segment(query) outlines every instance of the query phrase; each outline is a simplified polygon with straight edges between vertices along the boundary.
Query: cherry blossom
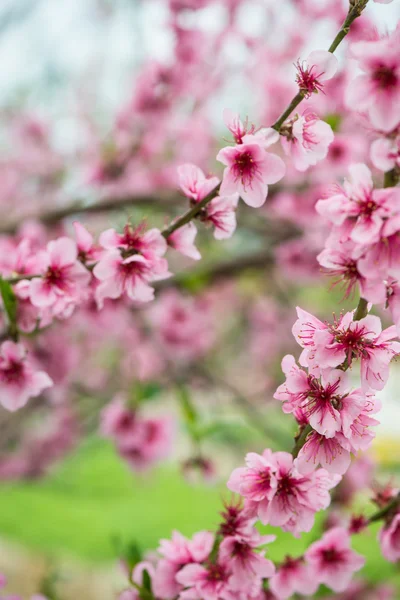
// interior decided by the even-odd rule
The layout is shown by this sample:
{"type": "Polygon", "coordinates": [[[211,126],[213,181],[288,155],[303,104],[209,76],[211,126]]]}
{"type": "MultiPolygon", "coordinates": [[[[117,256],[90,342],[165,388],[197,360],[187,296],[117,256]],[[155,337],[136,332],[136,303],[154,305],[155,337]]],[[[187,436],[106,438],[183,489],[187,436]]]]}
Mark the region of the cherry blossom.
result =
{"type": "Polygon", "coordinates": [[[297,68],[297,74],[296,81],[300,90],[306,94],[306,97],[323,90],[324,81],[331,79],[335,74],[337,70],[337,59],[332,53],[322,50],[317,50],[311,52],[302,64],[299,60],[296,66],[297,68]]]}
{"type": "Polygon", "coordinates": [[[309,167],[324,159],[327,155],[329,146],[334,139],[334,135],[330,125],[321,120],[307,109],[300,115],[296,115],[284,128],[284,135],[281,139],[285,153],[291,157],[295,168],[301,171],[306,171],[309,167]]]}
{"type": "Polygon", "coordinates": [[[36,370],[33,365],[27,357],[26,351],[22,344],[15,343],[11,341],[4,341],[0,347],[0,402],[8,411],[16,411],[25,405],[31,397],[37,397],[46,389],[52,386],[53,382],[45,372],[36,370]]]}
{"type": "Polygon", "coordinates": [[[326,585],[336,592],[344,591],[348,587],[353,573],[361,569],[365,563],[365,559],[360,555],[353,551],[350,546],[350,538],[348,532],[344,529],[339,527],[330,530],[324,534],[321,540],[311,545],[305,555],[306,560],[312,570],[313,576],[316,580],[326,585]]]}

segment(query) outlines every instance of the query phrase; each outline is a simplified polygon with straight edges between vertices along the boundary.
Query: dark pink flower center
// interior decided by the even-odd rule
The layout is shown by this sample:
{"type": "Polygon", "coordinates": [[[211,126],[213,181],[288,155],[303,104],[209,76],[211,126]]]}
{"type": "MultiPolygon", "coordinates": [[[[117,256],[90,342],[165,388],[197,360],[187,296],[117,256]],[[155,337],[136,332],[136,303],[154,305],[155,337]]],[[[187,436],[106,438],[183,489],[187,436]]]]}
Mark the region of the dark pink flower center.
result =
{"type": "Polygon", "coordinates": [[[334,564],[339,564],[343,562],[343,556],[342,552],[339,551],[332,547],[331,548],[327,548],[323,550],[322,551],[322,555],[323,561],[327,564],[333,565],[334,564]]]}
{"type": "Polygon", "coordinates": [[[292,494],[294,486],[299,482],[292,478],[288,475],[285,475],[279,479],[276,492],[277,495],[283,495],[287,496],[292,494]]]}
{"type": "Polygon", "coordinates": [[[248,544],[239,542],[240,541],[235,541],[232,548],[231,555],[233,557],[238,558],[242,561],[245,561],[252,553],[252,549],[248,544]]]}
{"type": "Polygon", "coordinates": [[[386,90],[396,87],[398,80],[397,74],[393,68],[386,66],[379,66],[374,72],[372,77],[378,88],[386,90]]]}
{"type": "Polygon", "coordinates": [[[249,186],[251,187],[251,184],[253,179],[259,170],[258,164],[254,159],[252,153],[249,151],[245,151],[237,154],[235,161],[232,167],[233,173],[236,180],[240,180],[244,187],[249,186]]]}
{"type": "Polygon", "coordinates": [[[305,404],[301,407],[306,411],[308,418],[317,411],[326,408],[332,407],[340,410],[341,404],[342,396],[336,394],[340,384],[340,379],[332,384],[329,384],[325,387],[322,386],[318,379],[310,375],[308,379],[309,381],[309,390],[304,393],[305,404]]]}
{"type": "Polygon", "coordinates": [[[227,576],[226,570],[222,565],[218,564],[210,564],[207,569],[207,573],[206,578],[208,582],[218,582],[226,580],[227,576]]]}
{"type": "Polygon", "coordinates": [[[57,267],[49,266],[45,275],[45,279],[48,284],[52,286],[56,286],[62,288],[65,282],[64,273],[62,269],[57,267]]]}
{"type": "Polygon", "coordinates": [[[132,262],[122,263],[118,266],[124,277],[129,277],[136,274],[141,275],[147,274],[149,270],[147,265],[141,262],[131,261],[132,262]]]}
{"type": "Polygon", "coordinates": [[[375,210],[377,210],[378,206],[374,200],[370,199],[367,200],[359,203],[359,211],[360,215],[367,216],[371,216],[375,210]]]}
{"type": "Polygon", "coordinates": [[[323,85],[318,79],[323,73],[316,74],[314,65],[309,69],[303,64],[299,61],[296,63],[297,73],[296,78],[296,82],[301,90],[306,93],[306,97],[309,97],[313,92],[323,91],[323,85]]]}
{"type": "Polygon", "coordinates": [[[24,369],[23,362],[11,361],[8,365],[1,368],[0,371],[0,379],[3,383],[10,384],[19,382],[23,376],[24,369]]]}
{"type": "Polygon", "coordinates": [[[247,521],[242,515],[242,506],[240,501],[236,504],[227,505],[225,511],[221,513],[222,517],[224,519],[219,528],[219,533],[223,536],[232,536],[236,534],[241,526],[247,521]]]}

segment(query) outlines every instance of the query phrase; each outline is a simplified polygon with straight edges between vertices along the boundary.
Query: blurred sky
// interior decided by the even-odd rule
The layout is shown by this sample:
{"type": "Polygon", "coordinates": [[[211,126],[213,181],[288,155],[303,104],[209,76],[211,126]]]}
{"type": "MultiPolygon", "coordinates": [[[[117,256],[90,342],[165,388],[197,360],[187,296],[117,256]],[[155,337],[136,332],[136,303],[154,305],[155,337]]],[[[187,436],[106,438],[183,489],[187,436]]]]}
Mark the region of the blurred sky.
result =
{"type": "MultiPolygon", "coordinates": [[[[166,0],[0,0],[0,105],[9,104],[28,96],[31,104],[44,106],[48,109],[59,109],[60,95],[65,103],[68,92],[74,84],[86,82],[87,88],[96,78],[96,95],[101,98],[101,103],[109,108],[116,106],[130,89],[135,68],[146,57],[152,56],[167,61],[172,42],[166,23],[166,0]]],[[[240,15],[240,26],[249,33],[262,32],[266,26],[263,7],[269,3],[279,1],[282,6],[282,20],[290,10],[290,0],[249,0],[244,6],[240,15]]],[[[374,14],[380,30],[393,29],[400,14],[400,2],[396,0],[390,5],[375,4],[371,1],[367,12],[374,14]]],[[[223,4],[218,2],[196,14],[196,23],[207,29],[218,29],[224,18],[223,4]]],[[[316,32],[310,33],[310,45],[327,47],[323,30],[317,33],[319,39],[314,39],[316,32]]],[[[236,46],[232,51],[240,59],[240,49],[236,46]]]]}

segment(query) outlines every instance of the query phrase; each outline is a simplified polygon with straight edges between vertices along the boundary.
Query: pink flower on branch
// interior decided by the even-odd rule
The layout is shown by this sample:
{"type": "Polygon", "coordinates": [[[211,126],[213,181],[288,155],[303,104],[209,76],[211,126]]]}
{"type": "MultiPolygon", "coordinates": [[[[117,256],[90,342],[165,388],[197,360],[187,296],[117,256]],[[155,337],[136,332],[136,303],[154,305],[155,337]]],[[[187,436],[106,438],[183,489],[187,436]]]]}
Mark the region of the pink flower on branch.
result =
{"type": "Polygon", "coordinates": [[[348,428],[361,413],[367,401],[362,389],[350,390],[347,376],[343,371],[336,369],[330,370],[319,379],[311,374],[308,374],[297,366],[293,357],[289,355],[282,360],[282,367],[286,375],[286,382],[279,387],[274,397],[284,402],[284,413],[293,412],[299,408],[315,431],[328,438],[334,437],[336,433],[348,428]]]}
{"type": "MultiPolygon", "coordinates": [[[[279,138],[279,133],[271,129],[265,129],[249,134],[244,132],[242,125],[236,125],[240,130],[240,142],[232,147],[226,147],[220,150],[216,158],[226,166],[220,190],[221,196],[230,196],[236,193],[251,207],[261,207],[264,203],[268,193],[268,185],[276,183],[285,175],[285,165],[281,158],[266,151],[266,148],[275,143],[279,138]]],[[[231,130],[236,130],[232,125],[231,130]]]]}
{"type": "Polygon", "coordinates": [[[391,36],[375,41],[363,41],[352,44],[350,49],[352,56],[358,60],[358,64],[363,73],[355,78],[348,87],[345,98],[348,108],[361,111],[366,111],[374,128],[386,132],[392,131],[400,123],[400,61],[399,57],[400,39],[398,29],[391,36]]]}
{"type": "Polygon", "coordinates": [[[315,512],[327,507],[330,502],[328,490],[338,483],[338,478],[332,478],[323,470],[307,475],[300,474],[295,465],[292,455],[285,452],[272,453],[268,448],[262,455],[251,453],[246,456],[246,467],[234,470],[227,484],[229,489],[245,497],[245,508],[249,511],[249,515],[257,516],[263,524],[269,524],[280,527],[297,535],[304,531],[309,531],[313,525],[315,512]]]}
{"type": "Polygon", "coordinates": [[[281,140],[285,153],[292,157],[293,163],[296,169],[302,172],[307,170],[311,166],[324,159],[327,155],[329,146],[335,138],[332,129],[329,124],[321,120],[313,113],[307,109],[301,115],[297,115],[281,128],[281,140]]]}
{"type": "Polygon", "coordinates": [[[309,565],[305,562],[303,558],[294,558],[287,556],[283,562],[278,568],[276,574],[269,580],[269,586],[272,591],[279,600],[287,600],[297,593],[303,595],[313,595],[317,590],[319,586],[318,581],[314,578],[309,565]]]}
{"type": "Polygon", "coordinates": [[[344,241],[350,239],[357,244],[370,245],[379,241],[381,237],[381,231],[385,220],[399,214],[400,208],[400,190],[395,188],[379,189],[374,189],[371,173],[367,166],[363,164],[356,164],[349,167],[350,178],[344,183],[343,189],[338,188],[338,193],[326,199],[319,200],[316,205],[316,209],[319,214],[327,219],[339,229],[340,239],[344,241]]]}
{"type": "Polygon", "coordinates": [[[400,560],[400,514],[398,511],[382,528],[379,533],[379,540],[382,553],[386,560],[395,563],[400,560]]]}
{"type": "Polygon", "coordinates": [[[201,255],[195,244],[195,239],[197,235],[197,229],[194,223],[190,222],[185,225],[177,229],[171,234],[168,236],[167,241],[168,245],[179,252],[183,255],[193,259],[194,260],[201,260],[201,255]]]}
{"type": "Polygon", "coordinates": [[[193,164],[183,164],[178,167],[178,176],[180,188],[186,196],[195,202],[199,202],[205,198],[211,191],[217,187],[220,182],[218,177],[206,177],[202,170],[193,164]]]}
{"type": "Polygon", "coordinates": [[[9,341],[4,341],[0,348],[0,402],[8,411],[15,411],[22,407],[28,402],[29,398],[38,396],[46,389],[52,386],[53,382],[45,372],[36,370],[27,358],[25,349],[22,345],[9,341]]]}
{"type": "Polygon", "coordinates": [[[101,307],[106,298],[116,299],[125,294],[133,301],[142,302],[150,302],[154,297],[154,289],[151,285],[152,282],[169,277],[168,264],[163,256],[167,248],[167,242],[158,229],[152,229],[146,232],[143,224],[134,230],[129,223],[122,234],[117,233],[113,228],[102,233],[100,237],[100,243],[105,250],[100,259],[93,269],[94,276],[101,282],[96,290],[96,299],[101,307]]]}
{"type": "Polygon", "coordinates": [[[78,260],[78,253],[76,244],[68,238],[62,237],[48,243],[46,250],[38,253],[37,258],[37,269],[41,276],[30,281],[30,299],[33,305],[40,308],[51,307],[57,312],[57,305],[76,304],[81,300],[91,279],[91,274],[78,260]]]}
{"type": "Polygon", "coordinates": [[[309,97],[314,93],[318,93],[318,91],[323,91],[324,82],[332,78],[336,73],[338,65],[337,58],[331,53],[324,50],[318,50],[310,53],[306,60],[303,62],[298,61],[296,64],[297,72],[296,81],[300,90],[304,93],[305,97],[309,97]]]}
{"type": "Polygon", "coordinates": [[[321,540],[314,543],[310,546],[305,555],[306,561],[311,569],[312,575],[318,582],[326,585],[336,592],[342,592],[349,586],[353,573],[361,569],[364,565],[365,559],[351,549],[349,533],[343,528],[337,527],[326,532],[321,540]]]}
{"type": "Polygon", "coordinates": [[[226,537],[220,545],[219,556],[222,561],[229,563],[231,569],[233,573],[229,580],[231,588],[236,592],[246,593],[254,596],[256,592],[261,591],[262,585],[262,579],[270,578],[275,572],[275,567],[272,561],[264,557],[266,552],[255,552],[259,547],[274,541],[277,538],[273,535],[261,536],[255,528],[251,537],[242,538],[239,536],[226,537]]]}
{"type": "Polygon", "coordinates": [[[339,366],[346,361],[350,367],[354,358],[361,361],[361,377],[363,389],[381,390],[389,377],[389,366],[391,361],[400,351],[400,342],[396,341],[397,333],[394,325],[382,331],[382,325],[378,316],[368,315],[362,319],[354,321],[354,310],[341,316],[332,323],[323,322],[304,310],[297,308],[298,319],[293,326],[293,335],[297,341],[304,349],[300,360],[301,364],[308,367],[314,372],[319,373],[339,366]]]}

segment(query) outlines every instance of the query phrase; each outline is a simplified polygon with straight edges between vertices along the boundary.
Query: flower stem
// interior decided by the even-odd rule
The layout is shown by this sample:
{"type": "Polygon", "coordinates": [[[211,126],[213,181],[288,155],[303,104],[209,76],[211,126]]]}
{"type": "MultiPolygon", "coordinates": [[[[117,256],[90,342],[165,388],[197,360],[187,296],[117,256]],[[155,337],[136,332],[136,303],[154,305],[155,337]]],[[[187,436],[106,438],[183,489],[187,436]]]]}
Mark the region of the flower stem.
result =
{"type": "Polygon", "coordinates": [[[353,321],[358,321],[367,316],[368,312],[368,302],[364,298],[360,298],[358,305],[354,314],[353,321]]]}
{"type": "Polygon", "coordinates": [[[297,94],[292,100],[288,106],[279,118],[271,127],[279,132],[283,124],[297,106],[301,103],[305,96],[304,92],[300,90],[297,94]]]}
{"type": "Polygon", "coordinates": [[[217,196],[219,190],[219,186],[218,184],[204,199],[197,203],[190,209],[166,228],[162,231],[162,235],[167,239],[172,233],[181,227],[188,223],[200,213],[203,208],[217,196]]]}
{"type": "Polygon", "coordinates": [[[394,510],[399,508],[400,504],[400,491],[387,505],[377,512],[372,515],[372,516],[368,518],[368,524],[384,519],[387,516],[394,510]]]}
{"type": "MultiPolygon", "coordinates": [[[[339,45],[349,32],[351,24],[353,23],[355,19],[359,17],[366,6],[369,0],[359,0],[355,5],[350,7],[348,14],[341,28],[334,39],[329,48],[328,51],[332,53],[336,50],[339,45]]],[[[271,127],[277,131],[280,132],[282,125],[292,112],[302,101],[306,95],[301,89],[299,91],[282,114],[271,127]]]]}
{"type": "Polygon", "coordinates": [[[292,453],[293,458],[297,457],[301,449],[304,445],[309,434],[313,431],[312,427],[308,424],[308,425],[304,426],[300,434],[297,439],[293,448],[292,453]]]}
{"type": "Polygon", "coordinates": [[[384,188],[395,187],[399,181],[400,177],[400,170],[397,168],[392,169],[392,170],[385,172],[384,177],[384,188]]]}
{"type": "Polygon", "coordinates": [[[362,12],[365,8],[369,0],[360,0],[354,4],[356,5],[351,6],[348,13],[346,18],[342,26],[329,48],[328,51],[332,53],[336,50],[339,45],[349,32],[351,24],[360,16],[362,12]]]}

